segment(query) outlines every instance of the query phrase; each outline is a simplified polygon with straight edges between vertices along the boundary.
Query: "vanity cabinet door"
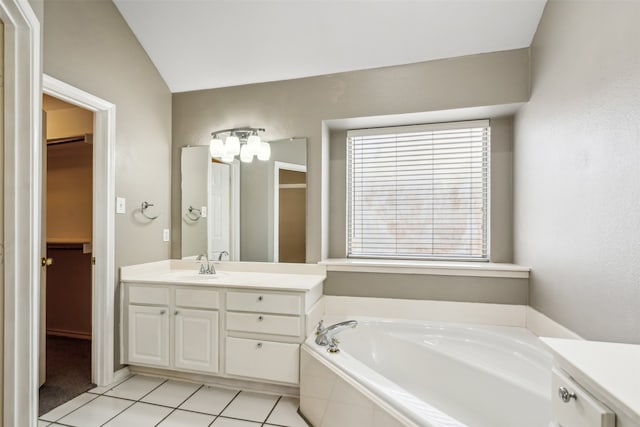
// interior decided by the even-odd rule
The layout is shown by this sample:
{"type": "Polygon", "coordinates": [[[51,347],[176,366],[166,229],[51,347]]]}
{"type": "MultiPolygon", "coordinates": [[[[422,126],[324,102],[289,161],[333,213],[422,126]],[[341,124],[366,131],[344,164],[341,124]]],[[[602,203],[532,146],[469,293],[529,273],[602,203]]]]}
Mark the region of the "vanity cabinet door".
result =
{"type": "Polygon", "coordinates": [[[129,363],[167,367],[169,366],[169,322],[168,307],[128,305],[128,355],[129,363]]]}
{"type": "Polygon", "coordinates": [[[175,312],[175,358],[174,363],[176,368],[211,373],[218,373],[218,311],[213,311],[186,309],[178,308],[175,312]]]}

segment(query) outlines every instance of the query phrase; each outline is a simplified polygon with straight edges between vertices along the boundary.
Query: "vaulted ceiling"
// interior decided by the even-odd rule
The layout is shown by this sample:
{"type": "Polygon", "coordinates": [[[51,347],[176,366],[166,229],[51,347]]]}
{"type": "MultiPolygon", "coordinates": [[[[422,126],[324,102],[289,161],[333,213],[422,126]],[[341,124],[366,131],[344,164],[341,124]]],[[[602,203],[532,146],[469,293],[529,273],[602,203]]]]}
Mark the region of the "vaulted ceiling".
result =
{"type": "Polygon", "coordinates": [[[173,93],[296,78],[412,63],[451,57],[528,47],[536,31],[546,0],[242,0],[113,0],[173,93]]]}

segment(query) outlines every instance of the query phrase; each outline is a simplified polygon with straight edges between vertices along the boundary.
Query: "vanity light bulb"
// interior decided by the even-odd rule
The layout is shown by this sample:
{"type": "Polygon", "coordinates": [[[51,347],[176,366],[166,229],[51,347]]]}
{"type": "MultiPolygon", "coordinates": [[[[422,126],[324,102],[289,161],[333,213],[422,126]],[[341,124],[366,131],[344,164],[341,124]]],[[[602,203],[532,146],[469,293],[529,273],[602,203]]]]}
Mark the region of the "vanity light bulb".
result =
{"type": "Polygon", "coordinates": [[[264,161],[269,160],[271,152],[270,145],[270,144],[266,142],[262,142],[260,146],[260,148],[257,154],[257,155],[258,160],[264,161]]]}
{"type": "Polygon", "coordinates": [[[247,146],[250,147],[252,153],[256,154],[260,148],[261,144],[261,140],[259,136],[257,135],[250,135],[248,138],[247,142],[247,146]]]}
{"type": "Polygon", "coordinates": [[[231,135],[226,138],[225,145],[227,151],[232,153],[233,156],[240,154],[240,142],[238,137],[234,135],[231,135]]]}
{"type": "Polygon", "coordinates": [[[224,153],[224,146],[223,141],[217,138],[213,138],[210,142],[210,153],[212,157],[221,157],[224,153]]]}
{"type": "Polygon", "coordinates": [[[246,144],[241,147],[240,154],[240,160],[245,163],[250,163],[252,162],[254,153],[252,151],[251,147],[250,147],[246,144]]]}

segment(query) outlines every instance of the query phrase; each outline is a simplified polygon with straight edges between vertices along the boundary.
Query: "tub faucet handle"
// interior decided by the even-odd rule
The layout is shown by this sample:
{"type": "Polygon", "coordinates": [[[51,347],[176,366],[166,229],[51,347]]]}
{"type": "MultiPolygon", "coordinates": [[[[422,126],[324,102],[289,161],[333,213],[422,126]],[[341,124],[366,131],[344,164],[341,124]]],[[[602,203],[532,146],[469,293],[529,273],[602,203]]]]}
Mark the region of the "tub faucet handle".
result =
{"type": "Polygon", "coordinates": [[[316,326],[315,335],[317,336],[325,332],[326,330],[325,326],[324,328],[323,320],[320,320],[318,324],[316,326]]]}
{"type": "Polygon", "coordinates": [[[332,353],[336,353],[340,352],[340,349],[338,347],[339,341],[337,338],[333,337],[330,341],[329,346],[327,349],[328,352],[332,353]]]}

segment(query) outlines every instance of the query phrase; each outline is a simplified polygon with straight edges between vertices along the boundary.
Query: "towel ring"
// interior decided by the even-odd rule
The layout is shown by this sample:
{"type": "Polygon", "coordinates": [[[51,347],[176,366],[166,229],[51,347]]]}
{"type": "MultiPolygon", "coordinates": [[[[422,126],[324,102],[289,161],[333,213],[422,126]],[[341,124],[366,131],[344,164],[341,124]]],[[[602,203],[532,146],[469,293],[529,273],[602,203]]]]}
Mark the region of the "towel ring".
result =
{"type": "Polygon", "coordinates": [[[154,204],[153,204],[146,201],[142,202],[140,210],[141,214],[146,218],[150,220],[154,220],[158,218],[159,216],[160,215],[153,216],[149,216],[145,211],[150,207],[154,206],[154,204]]]}
{"type": "Polygon", "coordinates": [[[201,217],[201,209],[195,208],[191,206],[189,206],[188,211],[186,215],[190,220],[194,221],[198,221],[201,217]]]}

